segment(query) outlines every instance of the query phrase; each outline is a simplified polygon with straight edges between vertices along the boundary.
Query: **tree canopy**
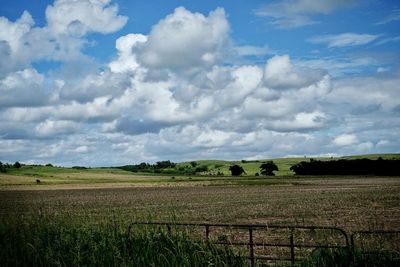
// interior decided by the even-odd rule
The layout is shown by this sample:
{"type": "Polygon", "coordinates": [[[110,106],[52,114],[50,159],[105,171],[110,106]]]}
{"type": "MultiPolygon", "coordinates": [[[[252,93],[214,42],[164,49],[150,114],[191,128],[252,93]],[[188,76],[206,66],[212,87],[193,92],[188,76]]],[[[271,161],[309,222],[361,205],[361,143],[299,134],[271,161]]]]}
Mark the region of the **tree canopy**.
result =
{"type": "Polygon", "coordinates": [[[239,176],[244,173],[245,173],[244,169],[241,166],[237,165],[232,165],[232,167],[231,165],[229,169],[231,172],[232,176],[239,176]]]}
{"type": "Polygon", "coordinates": [[[274,172],[279,170],[277,165],[272,161],[268,161],[260,165],[260,171],[262,175],[266,175],[271,176],[275,175],[274,172]]]}

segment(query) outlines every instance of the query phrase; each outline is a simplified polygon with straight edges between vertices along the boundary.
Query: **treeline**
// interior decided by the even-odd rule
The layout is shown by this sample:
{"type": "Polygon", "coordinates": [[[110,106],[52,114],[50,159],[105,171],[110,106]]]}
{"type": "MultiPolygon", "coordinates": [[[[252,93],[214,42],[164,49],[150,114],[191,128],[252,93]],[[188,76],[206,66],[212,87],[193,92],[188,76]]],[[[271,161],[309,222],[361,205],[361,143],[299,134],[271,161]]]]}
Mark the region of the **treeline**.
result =
{"type": "Polygon", "coordinates": [[[21,168],[22,165],[18,162],[18,161],[13,164],[6,163],[2,163],[0,160],[0,172],[2,173],[6,173],[7,171],[7,169],[16,168],[16,169],[21,168]]]}
{"type": "Polygon", "coordinates": [[[376,160],[366,159],[346,159],[323,161],[311,159],[310,161],[303,161],[297,164],[293,165],[290,169],[298,175],[382,175],[384,176],[395,175],[393,176],[400,175],[400,159],[390,159],[384,160],[380,158],[376,160]]]}
{"type": "Polygon", "coordinates": [[[133,172],[143,172],[156,173],[160,173],[167,169],[173,169],[176,167],[176,163],[170,162],[172,161],[166,160],[168,161],[162,161],[154,163],[156,164],[151,164],[143,162],[139,164],[131,165],[126,165],[117,167],[117,168],[133,172]]]}
{"type": "Polygon", "coordinates": [[[196,162],[190,162],[190,164],[186,165],[177,166],[177,164],[168,160],[166,161],[159,161],[154,164],[150,164],[145,162],[138,164],[131,165],[127,165],[116,167],[117,168],[133,172],[151,173],[172,174],[193,175],[209,171],[207,165],[200,165],[196,162]]]}

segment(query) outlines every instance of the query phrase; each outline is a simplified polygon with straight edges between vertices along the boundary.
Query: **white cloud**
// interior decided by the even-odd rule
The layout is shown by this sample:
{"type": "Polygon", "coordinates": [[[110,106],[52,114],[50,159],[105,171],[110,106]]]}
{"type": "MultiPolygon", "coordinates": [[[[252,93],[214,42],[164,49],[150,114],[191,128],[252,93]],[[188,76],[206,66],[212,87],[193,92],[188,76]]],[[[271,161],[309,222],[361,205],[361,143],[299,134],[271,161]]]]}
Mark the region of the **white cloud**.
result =
{"type": "Polygon", "coordinates": [[[273,121],[271,124],[270,128],[274,130],[283,131],[296,131],[309,130],[316,129],[324,127],[327,121],[327,115],[322,112],[317,110],[309,113],[301,112],[295,115],[291,120],[273,121]]]}
{"type": "Polygon", "coordinates": [[[319,44],[327,44],[328,47],[332,48],[337,47],[358,46],[367,44],[375,40],[380,36],[376,35],[369,34],[347,33],[341,33],[343,34],[333,35],[327,35],[317,36],[310,39],[308,41],[312,43],[319,44]]]}
{"type": "Polygon", "coordinates": [[[397,36],[387,37],[380,40],[376,42],[376,45],[381,45],[392,42],[398,42],[400,41],[400,37],[399,35],[397,36]]]}
{"type": "Polygon", "coordinates": [[[400,19],[400,9],[398,8],[397,8],[393,10],[391,14],[387,16],[383,19],[375,24],[376,25],[384,25],[392,22],[399,21],[400,19]]]}
{"type": "Polygon", "coordinates": [[[90,149],[89,148],[88,146],[84,145],[85,146],[80,146],[75,149],[74,152],[79,153],[88,153],[90,149]]]}
{"type": "Polygon", "coordinates": [[[335,82],[334,87],[327,97],[328,101],[337,105],[345,105],[353,108],[371,106],[376,106],[384,111],[389,112],[395,109],[400,103],[400,92],[398,89],[398,85],[400,82],[400,77],[395,76],[393,77],[384,78],[364,77],[359,77],[342,79],[335,82]]]}
{"type": "Polygon", "coordinates": [[[44,137],[53,136],[58,136],[61,134],[71,134],[76,132],[79,128],[79,124],[75,122],[69,121],[62,121],[46,120],[46,121],[39,123],[35,128],[36,133],[40,136],[44,137]]]}
{"type": "Polygon", "coordinates": [[[65,0],[56,0],[53,5],[49,5],[46,10],[46,16],[49,28],[51,32],[57,35],[63,35],[82,36],[89,32],[110,33],[117,31],[125,25],[128,19],[126,16],[118,15],[118,9],[117,5],[110,5],[110,0],[79,0],[75,1],[65,0]]]}
{"type": "Polygon", "coordinates": [[[381,58],[376,58],[369,56],[363,56],[357,57],[353,57],[328,57],[324,58],[319,57],[314,59],[303,60],[305,59],[295,61],[296,64],[302,67],[307,67],[317,69],[323,69],[330,72],[328,73],[333,77],[341,77],[349,75],[359,74],[364,72],[366,67],[377,67],[383,65],[388,64],[387,60],[385,61],[381,58]]]}
{"type": "Polygon", "coordinates": [[[293,66],[288,55],[284,55],[282,56],[275,56],[268,60],[265,69],[264,74],[264,78],[266,85],[275,88],[297,88],[309,85],[317,81],[325,74],[321,71],[316,70],[312,70],[308,68],[303,67],[303,68],[293,66]]]}
{"type": "Polygon", "coordinates": [[[210,66],[221,60],[226,48],[228,42],[229,24],[226,18],[224,9],[219,8],[209,13],[208,17],[198,13],[192,13],[184,8],[180,7],[175,9],[174,13],[168,16],[153,27],[148,36],[148,41],[144,44],[139,53],[139,59],[145,66],[156,68],[190,68],[200,66],[210,66]]]}
{"type": "Polygon", "coordinates": [[[0,55],[2,59],[0,62],[0,79],[9,73],[30,67],[31,63],[43,60],[68,61],[79,60],[86,58],[80,51],[89,42],[83,38],[85,34],[92,32],[109,33],[119,30],[127,22],[127,17],[118,15],[118,9],[116,5],[111,5],[109,0],[77,0],[73,1],[63,0],[56,0],[53,5],[49,5],[46,10],[46,14],[47,24],[42,27],[34,27],[34,21],[29,12],[24,11],[20,18],[13,22],[4,17],[0,17],[0,55]]]}
{"type": "Polygon", "coordinates": [[[314,24],[319,22],[312,19],[312,15],[323,14],[328,14],[339,8],[354,6],[355,0],[327,0],[323,1],[305,0],[284,0],[266,5],[255,12],[257,16],[270,18],[270,23],[277,28],[295,28],[314,24]]]}
{"type": "Polygon", "coordinates": [[[357,144],[359,141],[356,135],[354,134],[345,134],[347,133],[339,135],[334,138],[333,143],[339,146],[347,146],[357,144]]]}
{"type": "Polygon", "coordinates": [[[21,40],[25,34],[29,32],[34,24],[32,17],[27,11],[24,11],[20,18],[14,23],[9,21],[6,17],[0,17],[0,40],[6,41],[10,47],[12,53],[18,52],[21,48],[21,40]]]}
{"type": "Polygon", "coordinates": [[[133,49],[137,46],[139,46],[147,41],[147,36],[140,34],[128,34],[117,39],[116,43],[116,47],[118,52],[118,58],[110,63],[109,66],[112,72],[118,73],[123,72],[136,70],[139,66],[136,55],[133,53],[133,49]]]}
{"type": "Polygon", "coordinates": [[[22,107],[42,105],[48,102],[48,97],[43,87],[44,76],[40,74],[34,69],[30,68],[15,72],[10,74],[0,81],[0,107],[22,107]]]}
{"type": "MultiPolygon", "coordinates": [[[[0,157],[12,160],[32,160],[39,162],[58,162],[68,165],[107,165],[166,159],[177,160],[213,158],[239,159],[276,157],[290,155],[345,154],[399,150],[397,134],[400,130],[398,115],[400,105],[398,88],[399,78],[392,71],[376,77],[361,77],[343,78],[344,69],[356,69],[362,66],[385,67],[378,60],[349,58],[343,61],[324,58],[318,61],[291,60],[289,55],[273,56],[264,64],[236,62],[228,64],[223,57],[235,50],[232,56],[259,56],[269,54],[268,47],[245,46],[234,47],[229,37],[230,29],[225,12],[221,8],[204,15],[179,8],[156,24],[149,33],[131,33],[116,39],[116,56],[100,68],[88,68],[82,50],[90,37],[83,35],[94,31],[102,33],[113,31],[123,22],[109,1],[88,1],[57,1],[48,11],[55,13],[70,4],[72,9],[83,6],[77,14],[69,14],[64,18],[54,18],[44,27],[35,27],[28,13],[13,23],[2,17],[0,21],[9,28],[0,30],[16,32],[13,38],[1,32],[0,51],[15,67],[9,68],[0,62],[0,122],[0,157]],[[31,64],[44,59],[66,61],[59,72],[39,73],[31,64]],[[110,22],[101,29],[97,28],[94,15],[103,14],[110,22]],[[331,80],[332,69],[342,73],[331,80]],[[334,138],[328,137],[332,133],[345,133],[334,138]],[[82,17],[81,12],[86,12],[88,17],[82,17]]],[[[310,14],[330,13],[339,7],[332,1],[317,3],[312,1],[292,1],[295,5],[286,9],[293,17],[312,21],[310,14]]]]}

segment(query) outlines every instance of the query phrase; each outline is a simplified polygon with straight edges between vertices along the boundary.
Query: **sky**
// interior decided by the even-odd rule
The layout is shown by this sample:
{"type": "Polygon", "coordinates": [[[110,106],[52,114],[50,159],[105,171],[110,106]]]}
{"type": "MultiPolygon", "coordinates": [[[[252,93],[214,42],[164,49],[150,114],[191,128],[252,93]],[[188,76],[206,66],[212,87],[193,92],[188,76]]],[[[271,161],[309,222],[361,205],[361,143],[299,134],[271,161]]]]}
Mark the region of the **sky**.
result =
{"type": "Polygon", "coordinates": [[[400,152],[400,5],[399,1],[367,0],[250,0],[155,1],[105,0],[0,0],[0,161],[69,166],[111,166],[165,160],[176,162],[203,159],[264,159],[281,157],[326,156],[400,152]]]}

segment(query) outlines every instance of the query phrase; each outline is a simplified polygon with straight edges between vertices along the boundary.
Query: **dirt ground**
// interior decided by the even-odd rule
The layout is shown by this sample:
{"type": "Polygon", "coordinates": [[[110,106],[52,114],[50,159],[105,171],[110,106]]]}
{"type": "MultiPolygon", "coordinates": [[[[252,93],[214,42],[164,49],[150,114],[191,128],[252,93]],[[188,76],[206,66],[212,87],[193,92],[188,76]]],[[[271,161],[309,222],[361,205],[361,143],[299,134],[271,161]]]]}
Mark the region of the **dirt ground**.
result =
{"type": "Polygon", "coordinates": [[[48,185],[43,187],[11,186],[0,190],[0,213],[4,218],[32,214],[44,213],[59,216],[67,216],[90,222],[115,219],[126,221],[160,220],[165,221],[247,223],[257,223],[337,226],[350,230],[400,230],[400,177],[366,177],[320,178],[299,178],[275,184],[209,184],[204,182],[166,183],[145,183],[141,184],[111,183],[104,183],[81,185],[48,185]]]}

